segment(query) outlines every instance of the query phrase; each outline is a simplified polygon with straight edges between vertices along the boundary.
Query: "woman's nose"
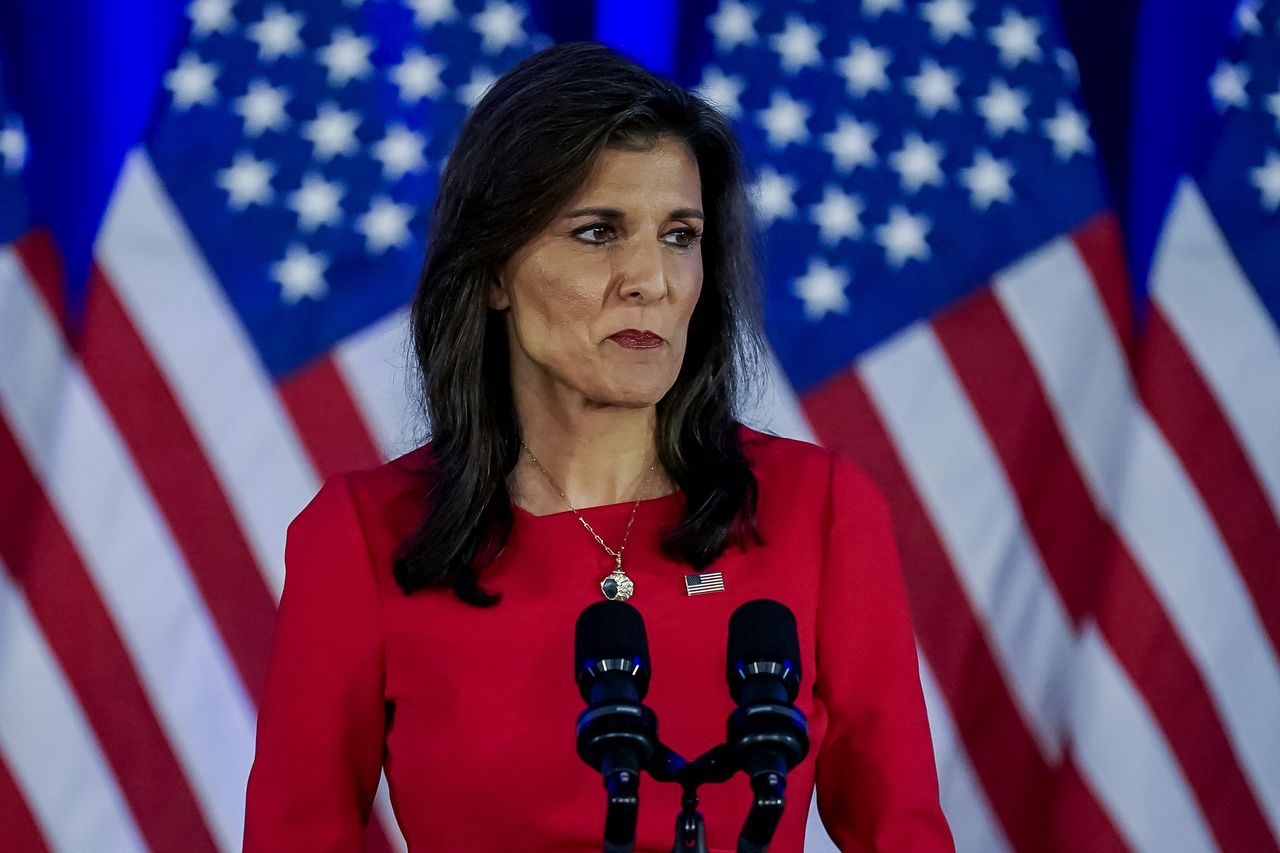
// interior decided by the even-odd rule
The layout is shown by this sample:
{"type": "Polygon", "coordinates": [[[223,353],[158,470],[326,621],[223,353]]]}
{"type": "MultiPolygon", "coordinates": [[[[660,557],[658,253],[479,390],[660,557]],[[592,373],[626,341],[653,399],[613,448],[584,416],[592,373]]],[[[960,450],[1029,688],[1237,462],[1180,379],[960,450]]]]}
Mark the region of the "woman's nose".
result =
{"type": "Polygon", "coordinates": [[[616,271],[621,296],[628,301],[652,302],[664,298],[667,288],[666,273],[664,265],[663,247],[656,241],[636,240],[633,245],[627,247],[620,254],[619,265],[616,271]]]}

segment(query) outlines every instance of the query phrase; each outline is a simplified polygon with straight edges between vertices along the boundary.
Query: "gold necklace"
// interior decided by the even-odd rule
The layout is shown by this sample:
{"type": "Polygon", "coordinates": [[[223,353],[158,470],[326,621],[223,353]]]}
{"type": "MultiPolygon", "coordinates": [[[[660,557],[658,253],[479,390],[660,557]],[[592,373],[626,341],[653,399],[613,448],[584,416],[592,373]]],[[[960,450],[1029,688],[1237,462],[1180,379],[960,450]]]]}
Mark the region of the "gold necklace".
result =
{"type": "Polygon", "coordinates": [[[608,600],[625,601],[634,594],[634,581],[623,572],[622,559],[636,515],[651,476],[655,471],[655,465],[651,465],[640,488],[640,495],[633,506],[621,544],[616,551],[610,548],[573,505],[551,476],[528,447],[522,440],[521,445],[525,452],[562,499],[587,532],[597,541],[608,555],[615,559],[615,569],[599,583],[601,591],[608,600]]]}

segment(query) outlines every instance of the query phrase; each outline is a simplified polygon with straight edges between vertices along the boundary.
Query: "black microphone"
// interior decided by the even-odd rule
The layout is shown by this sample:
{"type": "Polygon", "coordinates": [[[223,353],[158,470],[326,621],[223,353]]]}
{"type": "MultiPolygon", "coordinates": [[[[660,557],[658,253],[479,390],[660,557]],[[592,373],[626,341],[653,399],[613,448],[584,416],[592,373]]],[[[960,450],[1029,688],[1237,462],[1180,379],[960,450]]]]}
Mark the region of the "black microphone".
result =
{"type": "Polygon", "coordinates": [[[726,675],[732,697],[739,707],[729,717],[727,742],[739,765],[748,775],[755,798],[739,839],[739,852],[766,850],[780,819],[785,802],[786,773],[806,757],[809,747],[806,716],[793,705],[801,680],[800,650],[795,618],[789,609],[777,601],[759,599],[742,604],[730,618],[726,675]]]}
{"type": "Polygon", "coordinates": [[[608,795],[604,845],[605,853],[629,853],[634,847],[640,771],[650,763],[658,744],[656,715],[641,703],[647,692],[650,676],[647,638],[641,614],[632,606],[618,601],[601,601],[587,607],[578,617],[575,633],[575,679],[588,708],[580,714],[577,724],[577,752],[583,760],[602,774],[608,795]]]}

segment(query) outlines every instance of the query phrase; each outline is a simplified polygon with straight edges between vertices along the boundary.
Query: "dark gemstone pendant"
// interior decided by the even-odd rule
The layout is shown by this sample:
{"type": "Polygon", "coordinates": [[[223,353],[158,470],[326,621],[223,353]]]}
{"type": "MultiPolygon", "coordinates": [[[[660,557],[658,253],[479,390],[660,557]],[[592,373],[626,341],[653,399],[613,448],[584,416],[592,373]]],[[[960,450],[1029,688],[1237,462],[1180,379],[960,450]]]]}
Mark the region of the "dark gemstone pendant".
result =
{"type": "Polygon", "coordinates": [[[634,582],[620,569],[615,569],[612,573],[603,579],[600,584],[600,588],[606,599],[611,600],[625,601],[634,594],[634,582]]]}

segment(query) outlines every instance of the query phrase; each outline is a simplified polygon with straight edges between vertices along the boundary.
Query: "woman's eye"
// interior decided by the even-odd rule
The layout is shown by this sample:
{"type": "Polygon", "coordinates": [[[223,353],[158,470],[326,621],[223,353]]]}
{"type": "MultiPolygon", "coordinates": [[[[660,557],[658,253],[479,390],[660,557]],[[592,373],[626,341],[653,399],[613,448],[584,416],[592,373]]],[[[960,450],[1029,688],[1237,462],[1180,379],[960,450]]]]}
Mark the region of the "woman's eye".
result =
{"type": "Polygon", "coordinates": [[[591,244],[603,244],[613,235],[614,229],[610,226],[606,224],[593,224],[579,229],[573,233],[578,239],[591,244]]]}
{"type": "Polygon", "coordinates": [[[694,229],[687,228],[675,230],[663,236],[664,241],[671,245],[683,248],[687,248],[697,242],[701,236],[701,233],[694,229]]]}

